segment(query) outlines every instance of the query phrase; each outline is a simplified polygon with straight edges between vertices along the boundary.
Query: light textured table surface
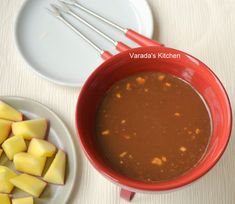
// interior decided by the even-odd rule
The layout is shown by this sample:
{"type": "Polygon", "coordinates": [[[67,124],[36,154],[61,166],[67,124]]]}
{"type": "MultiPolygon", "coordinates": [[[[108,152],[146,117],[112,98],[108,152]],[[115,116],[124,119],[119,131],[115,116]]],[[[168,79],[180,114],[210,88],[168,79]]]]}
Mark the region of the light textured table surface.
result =
{"type": "MultiPolygon", "coordinates": [[[[235,0],[170,0],[148,0],[154,13],[156,34],[155,39],[159,40],[169,47],[173,47],[190,53],[203,61],[217,74],[224,84],[227,90],[231,100],[233,108],[235,107],[235,8],[235,0]]],[[[17,51],[15,44],[13,32],[15,16],[24,0],[0,0],[0,95],[6,95],[21,96],[31,98],[45,104],[58,114],[65,122],[71,131],[74,137],[76,137],[74,129],[74,111],[79,89],[68,88],[55,85],[44,80],[35,75],[28,67],[17,51]]],[[[137,194],[133,201],[132,204],[235,204],[235,150],[234,131],[233,131],[229,146],[222,158],[213,170],[197,182],[189,187],[172,193],[159,195],[153,194],[137,194]]],[[[89,204],[124,204],[125,202],[119,198],[119,188],[108,181],[95,171],[90,165],[78,146],[79,168],[77,183],[74,190],[72,199],[70,203],[89,204]]]]}

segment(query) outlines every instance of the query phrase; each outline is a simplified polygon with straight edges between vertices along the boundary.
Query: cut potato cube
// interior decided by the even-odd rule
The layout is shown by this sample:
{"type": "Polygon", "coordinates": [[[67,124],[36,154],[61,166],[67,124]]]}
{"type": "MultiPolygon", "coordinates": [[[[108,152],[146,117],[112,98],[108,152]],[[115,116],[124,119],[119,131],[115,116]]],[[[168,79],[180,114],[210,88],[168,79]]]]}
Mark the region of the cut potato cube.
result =
{"type": "Polygon", "coordinates": [[[66,161],[66,153],[61,150],[59,150],[54,159],[51,165],[47,171],[43,178],[44,180],[50,183],[62,185],[64,184],[65,177],[66,161]]]}
{"type": "Polygon", "coordinates": [[[14,158],[13,162],[17,171],[19,171],[33,175],[37,176],[41,176],[45,166],[46,161],[46,157],[40,157],[34,156],[28,153],[22,152],[14,155],[14,158]]]}
{"type": "Polygon", "coordinates": [[[30,143],[28,149],[28,153],[32,155],[42,157],[40,156],[47,157],[52,157],[54,154],[56,150],[56,149],[55,145],[52,144],[44,140],[33,138],[30,143]]]}
{"type": "Polygon", "coordinates": [[[27,140],[32,140],[30,139],[35,138],[43,139],[45,138],[47,129],[48,123],[46,119],[36,119],[34,120],[29,120],[20,122],[16,122],[12,124],[12,131],[14,135],[22,136],[27,140]]]}
{"type": "Polygon", "coordinates": [[[0,101],[0,118],[3,119],[14,121],[22,121],[23,119],[23,114],[20,112],[16,110],[12,107],[2,101],[0,101]]]}
{"type": "Polygon", "coordinates": [[[12,122],[7,120],[0,119],[0,144],[1,144],[6,140],[9,135],[11,131],[11,128],[12,122]]]}
{"type": "Polygon", "coordinates": [[[10,180],[11,183],[16,187],[35,197],[40,197],[41,194],[45,188],[47,184],[47,183],[37,178],[30,175],[25,174],[21,174],[21,175],[15,177],[11,179],[10,180]]]}
{"type": "Polygon", "coordinates": [[[13,160],[14,155],[20,152],[26,151],[27,149],[26,143],[25,142],[22,136],[15,136],[8,138],[2,145],[2,147],[4,151],[9,159],[9,160],[13,160]]]}
{"type": "Polygon", "coordinates": [[[12,199],[12,204],[34,204],[34,202],[33,197],[26,197],[24,198],[18,198],[12,199]]]}
{"type": "Polygon", "coordinates": [[[14,187],[10,181],[10,179],[16,177],[17,175],[10,169],[4,166],[0,166],[0,193],[11,193],[11,191],[12,191],[14,187]]]}
{"type": "Polygon", "coordinates": [[[5,194],[0,194],[0,203],[3,204],[11,204],[10,200],[9,195],[5,194]]]}
{"type": "Polygon", "coordinates": [[[1,156],[3,151],[4,150],[0,149],[0,158],[1,156]]]}

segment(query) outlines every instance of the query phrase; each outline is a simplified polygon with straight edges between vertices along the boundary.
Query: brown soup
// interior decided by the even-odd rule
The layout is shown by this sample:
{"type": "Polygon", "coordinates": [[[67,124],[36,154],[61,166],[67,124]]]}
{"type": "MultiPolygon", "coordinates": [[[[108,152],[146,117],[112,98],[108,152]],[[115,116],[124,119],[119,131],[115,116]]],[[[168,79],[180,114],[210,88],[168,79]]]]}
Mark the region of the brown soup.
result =
{"type": "Polygon", "coordinates": [[[197,92],[187,83],[173,76],[156,72],[145,72],[137,75],[131,76],[114,84],[102,100],[97,112],[96,121],[96,136],[100,150],[102,154],[112,168],[123,175],[132,179],[144,182],[158,182],[172,179],[180,176],[196,166],[203,156],[207,148],[211,133],[211,128],[210,117],[205,103],[197,92]]]}

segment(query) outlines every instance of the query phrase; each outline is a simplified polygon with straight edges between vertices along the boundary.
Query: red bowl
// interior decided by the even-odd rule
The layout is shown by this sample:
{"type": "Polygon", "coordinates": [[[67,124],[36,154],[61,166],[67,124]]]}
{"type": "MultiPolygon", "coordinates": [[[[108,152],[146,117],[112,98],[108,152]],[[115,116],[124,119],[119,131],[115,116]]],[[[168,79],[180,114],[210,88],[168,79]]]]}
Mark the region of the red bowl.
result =
{"type": "Polygon", "coordinates": [[[140,48],[132,49],[115,56],[106,61],[95,70],[87,80],[80,93],[76,108],[76,126],[79,139],[82,146],[88,158],[95,168],[102,174],[107,177],[112,181],[120,185],[133,191],[164,191],[179,188],[191,183],[206,174],[218,161],[224,152],[229,141],[232,125],[232,112],[229,100],[224,87],[216,76],[207,66],[197,59],[183,52],[173,49],[162,47],[142,47],[140,48]],[[204,157],[198,165],[185,174],[177,178],[167,181],[156,183],[144,183],[130,179],[120,174],[111,168],[102,157],[98,150],[95,137],[95,117],[97,108],[106,91],[117,81],[137,73],[146,71],[155,71],[168,73],[178,77],[186,81],[199,92],[206,102],[210,111],[213,130],[208,149],[204,157]],[[132,58],[132,54],[136,54],[137,58],[132,58]]]}

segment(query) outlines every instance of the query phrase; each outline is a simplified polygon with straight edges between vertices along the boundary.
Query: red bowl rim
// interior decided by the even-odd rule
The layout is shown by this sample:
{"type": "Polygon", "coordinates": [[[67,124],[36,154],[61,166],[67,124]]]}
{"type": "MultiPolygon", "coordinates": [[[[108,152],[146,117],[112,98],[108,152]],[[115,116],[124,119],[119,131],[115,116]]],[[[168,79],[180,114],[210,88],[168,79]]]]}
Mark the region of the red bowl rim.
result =
{"type": "Polygon", "coordinates": [[[190,184],[202,177],[206,174],[215,166],[222,156],[226,149],[228,145],[231,136],[232,126],[232,110],[230,101],[227,93],[221,81],[211,69],[202,62],[196,58],[189,54],[172,48],[150,46],[152,47],[140,47],[131,49],[131,51],[144,49],[145,53],[148,48],[156,48],[160,50],[172,51],[177,52],[186,56],[192,58],[198,62],[203,68],[208,69],[209,73],[218,81],[222,92],[224,93],[226,102],[227,109],[229,110],[228,118],[229,124],[228,123],[229,130],[227,139],[225,142],[223,147],[218,154],[216,159],[201,173],[192,179],[184,181],[178,182],[179,184],[174,183],[166,186],[162,184],[165,182],[153,183],[146,183],[137,181],[123,176],[117,172],[111,170],[99,163],[96,159],[96,156],[92,152],[87,146],[83,137],[81,137],[78,125],[78,109],[81,97],[86,90],[86,88],[95,75],[99,73],[100,69],[106,66],[109,61],[114,59],[120,57],[130,51],[130,50],[123,52],[119,53],[111,58],[102,63],[98,68],[94,70],[92,74],[87,79],[81,90],[77,101],[75,114],[76,131],[81,145],[83,150],[88,158],[93,167],[104,176],[123,187],[138,191],[167,191],[177,189],[190,184]]]}

